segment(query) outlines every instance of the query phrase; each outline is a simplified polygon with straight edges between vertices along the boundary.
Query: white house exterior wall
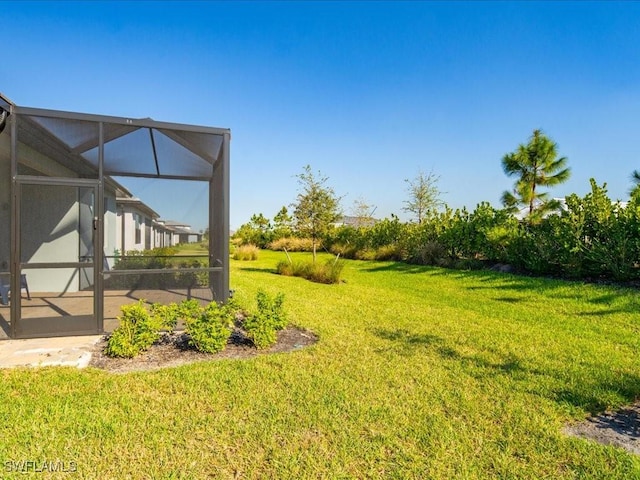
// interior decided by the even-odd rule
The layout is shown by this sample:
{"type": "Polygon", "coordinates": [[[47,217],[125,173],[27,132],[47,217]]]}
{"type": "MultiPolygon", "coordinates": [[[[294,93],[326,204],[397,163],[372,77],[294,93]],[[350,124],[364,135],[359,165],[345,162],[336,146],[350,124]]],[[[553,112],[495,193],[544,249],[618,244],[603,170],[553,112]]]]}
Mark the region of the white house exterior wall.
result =
{"type": "Polygon", "coordinates": [[[103,247],[104,251],[105,259],[109,269],[113,268],[115,262],[115,258],[108,258],[116,255],[118,249],[118,220],[116,210],[116,202],[115,195],[106,191],[104,201],[104,243],[103,247]]]}
{"type": "Polygon", "coordinates": [[[143,212],[129,205],[121,205],[117,209],[117,221],[116,234],[118,249],[123,253],[129,251],[144,251],[146,247],[155,248],[156,244],[155,237],[155,230],[151,221],[150,228],[146,228],[147,224],[150,220],[143,212]],[[140,241],[136,243],[136,215],[139,215],[140,229],[140,241]],[[150,238],[147,246],[147,234],[150,238]]]}

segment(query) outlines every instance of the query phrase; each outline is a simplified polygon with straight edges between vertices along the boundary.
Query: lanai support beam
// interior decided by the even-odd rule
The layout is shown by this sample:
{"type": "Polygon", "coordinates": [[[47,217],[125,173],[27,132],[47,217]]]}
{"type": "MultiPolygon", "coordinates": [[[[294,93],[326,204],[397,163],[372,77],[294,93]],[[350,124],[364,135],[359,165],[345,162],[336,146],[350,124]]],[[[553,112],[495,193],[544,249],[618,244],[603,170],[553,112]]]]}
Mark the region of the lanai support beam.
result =
{"type": "Polygon", "coordinates": [[[229,271],[229,231],[230,225],[229,216],[230,178],[229,174],[230,164],[230,134],[225,131],[222,147],[219,158],[213,166],[213,174],[209,184],[209,248],[210,258],[209,267],[221,267],[221,271],[210,272],[210,284],[214,299],[219,302],[227,302],[230,290],[229,271]]]}

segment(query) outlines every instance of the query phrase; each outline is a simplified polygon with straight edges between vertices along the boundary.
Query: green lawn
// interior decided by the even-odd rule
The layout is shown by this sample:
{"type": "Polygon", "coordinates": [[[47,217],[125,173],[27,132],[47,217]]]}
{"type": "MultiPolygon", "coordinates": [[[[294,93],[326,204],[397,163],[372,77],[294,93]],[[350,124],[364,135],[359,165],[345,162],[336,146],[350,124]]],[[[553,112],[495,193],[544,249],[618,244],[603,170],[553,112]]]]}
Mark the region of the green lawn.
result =
{"type": "Polygon", "coordinates": [[[208,256],[208,250],[203,247],[201,243],[185,243],[173,247],[176,251],[176,256],[195,255],[201,256],[206,259],[208,256]]]}
{"type": "Polygon", "coordinates": [[[564,436],[560,431],[565,423],[633,401],[640,393],[639,347],[640,299],[637,291],[519,277],[489,272],[463,272],[385,262],[348,261],[344,270],[345,284],[323,285],[272,273],[283,253],[261,252],[258,262],[232,262],[232,285],[240,302],[250,304],[258,288],[286,293],[285,304],[294,323],[315,331],[321,339],[316,346],[292,353],[262,356],[250,360],[208,362],[154,372],[116,375],[93,369],[77,370],[62,368],[1,371],[0,412],[0,478],[23,478],[22,474],[6,472],[6,461],[76,461],[76,478],[531,478],[640,478],[640,460],[622,450],[564,436]]]}

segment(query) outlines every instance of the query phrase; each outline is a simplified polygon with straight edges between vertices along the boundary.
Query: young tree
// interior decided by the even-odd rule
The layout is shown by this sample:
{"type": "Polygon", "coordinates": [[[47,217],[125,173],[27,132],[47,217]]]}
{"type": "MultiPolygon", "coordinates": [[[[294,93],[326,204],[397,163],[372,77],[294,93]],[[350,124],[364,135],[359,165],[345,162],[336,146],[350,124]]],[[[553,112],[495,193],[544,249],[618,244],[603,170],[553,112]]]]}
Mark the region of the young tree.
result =
{"type": "Polygon", "coordinates": [[[340,199],[331,187],[325,186],[328,179],[318,171],[316,176],[309,165],[305,165],[303,173],[296,175],[299,185],[299,190],[296,203],[292,204],[296,229],[302,234],[311,238],[313,247],[313,261],[315,262],[318,241],[322,236],[338,219],[340,215],[339,208],[340,199]]]}
{"type": "Polygon", "coordinates": [[[261,248],[265,248],[272,239],[272,229],[269,220],[261,213],[252,215],[249,222],[240,226],[240,227],[234,234],[234,238],[241,238],[243,244],[253,244],[261,248]]]}
{"type": "Polygon", "coordinates": [[[440,199],[441,191],[436,187],[440,177],[436,175],[432,171],[426,174],[420,170],[414,179],[405,179],[407,186],[407,191],[409,195],[409,199],[404,202],[406,205],[403,210],[413,214],[416,218],[418,223],[422,223],[425,218],[434,213],[442,203],[440,199]]]}
{"type": "Polygon", "coordinates": [[[520,205],[528,206],[528,217],[530,221],[538,219],[546,212],[558,207],[557,202],[548,199],[548,193],[539,191],[539,187],[551,187],[566,181],[570,175],[570,169],[566,167],[567,157],[558,158],[557,145],[540,130],[535,129],[527,145],[520,144],[516,150],[505,155],[502,160],[503,170],[508,177],[516,177],[516,181],[512,192],[505,191],[502,196],[502,202],[505,207],[515,213],[520,205]]]}
{"type": "Polygon", "coordinates": [[[356,227],[371,226],[373,223],[373,219],[372,214],[375,208],[368,204],[362,197],[358,197],[354,202],[351,211],[352,216],[356,218],[356,227]]]}
{"type": "Polygon", "coordinates": [[[250,223],[253,228],[262,232],[267,232],[271,227],[270,221],[261,213],[257,214],[253,214],[250,219],[250,223]]]}
{"type": "Polygon", "coordinates": [[[291,236],[292,232],[292,224],[293,220],[289,213],[287,208],[284,205],[274,217],[274,224],[273,229],[275,238],[277,239],[291,236]]]}

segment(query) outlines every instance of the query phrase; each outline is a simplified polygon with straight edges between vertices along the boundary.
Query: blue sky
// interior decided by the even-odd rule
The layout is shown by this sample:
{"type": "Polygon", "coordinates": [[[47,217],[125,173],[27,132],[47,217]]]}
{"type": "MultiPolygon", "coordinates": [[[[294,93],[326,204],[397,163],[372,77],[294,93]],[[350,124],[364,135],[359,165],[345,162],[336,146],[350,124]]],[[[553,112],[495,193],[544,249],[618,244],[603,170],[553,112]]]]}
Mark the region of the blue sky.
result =
{"type": "MultiPolygon", "coordinates": [[[[4,42],[0,65],[0,91],[19,105],[231,128],[231,225],[236,228],[259,211],[272,218],[281,207],[296,200],[296,176],[307,163],[327,176],[348,214],[356,198],[375,206],[378,218],[394,213],[408,220],[402,209],[407,196],[404,179],[415,177],[419,170],[439,174],[443,200],[451,206],[472,208],[484,199],[499,207],[500,194],[514,183],[502,173],[500,160],[539,127],[558,143],[559,153],[569,158],[571,181],[550,191],[553,196],[588,193],[590,176],[607,185],[612,198],[628,198],[630,172],[640,168],[640,5],[636,2],[190,2],[36,2],[0,2],[4,42]]],[[[197,206],[207,197],[204,185],[123,182],[164,217],[189,221],[197,229],[205,226],[205,212],[197,206]]]]}

